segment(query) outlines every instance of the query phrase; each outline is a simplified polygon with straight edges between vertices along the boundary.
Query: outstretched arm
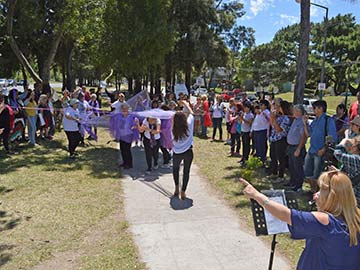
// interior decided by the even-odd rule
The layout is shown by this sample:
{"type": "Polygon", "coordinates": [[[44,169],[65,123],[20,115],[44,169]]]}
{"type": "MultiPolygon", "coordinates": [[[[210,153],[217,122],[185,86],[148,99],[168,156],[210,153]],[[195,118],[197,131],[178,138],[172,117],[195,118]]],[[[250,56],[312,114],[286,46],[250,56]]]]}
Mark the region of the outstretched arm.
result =
{"type": "Polygon", "coordinates": [[[275,217],[285,222],[290,225],[292,225],[291,218],[291,212],[289,208],[281,204],[274,201],[272,201],[265,195],[258,191],[249,183],[244,179],[240,178],[240,183],[245,187],[243,191],[244,195],[249,198],[252,199],[256,200],[260,205],[268,211],[275,217]]]}

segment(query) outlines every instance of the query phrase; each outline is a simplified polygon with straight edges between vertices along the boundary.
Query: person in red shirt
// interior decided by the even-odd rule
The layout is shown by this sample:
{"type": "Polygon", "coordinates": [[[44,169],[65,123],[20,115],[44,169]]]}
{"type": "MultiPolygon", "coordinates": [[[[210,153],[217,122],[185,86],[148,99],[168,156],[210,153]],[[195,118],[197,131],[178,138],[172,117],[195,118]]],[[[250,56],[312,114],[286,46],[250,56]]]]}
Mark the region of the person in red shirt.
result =
{"type": "Polygon", "coordinates": [[[84,97],[86,101],[90,101],[90,94],[87,90],[84,84],[81,88],[84,95],[84,97]]]}
{"type": "Polygon", "coordinates": [[[356,115],[359,115],[360,105],[359,107],[360,99],[360,91],[359,91],[356,96],[357,97],[357,101],[354,102],[351,106],[349,111],[350,121],[354,119],[356,115]]]}

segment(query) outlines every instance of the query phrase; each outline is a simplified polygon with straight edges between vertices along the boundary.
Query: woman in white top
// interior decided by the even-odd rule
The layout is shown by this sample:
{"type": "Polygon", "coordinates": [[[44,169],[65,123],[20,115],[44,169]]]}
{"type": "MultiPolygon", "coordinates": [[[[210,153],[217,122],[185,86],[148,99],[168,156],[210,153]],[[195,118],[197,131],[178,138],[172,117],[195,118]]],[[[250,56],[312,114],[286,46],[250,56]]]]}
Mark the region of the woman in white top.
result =
{"type": "Polygon", "coordinates": [[[268,150],[267,139],[268,132],[270,125],[270,119],[269,102],[266,100],[261,100],[260,102],[260,106],[255,106],[255,118],[252,125],[251,130],[253,133],[253,140],[255,148],[256,154],[256,156],[260,158],[262,162],[266,161],[267,148],[268,150]]]}
{"type": "Polygon", "coordinates": [[[79,100],[77,99],[71,99],[69,103],[70,106],[66,108],[64,113],[63,120],[63,127],[67,137],[68,141],[68,148],[70,156],[71,159],[75,159],[75,152],[76,148],[79,144],[82,138],[82,137],[79,130],[79,126],[80,120],[79,115],[80,115],[78,110],[79,100]]]}
{"type": "Polygon", "coordinates": [[[215,104],[211,106],[212,118],[213,128],[213,132],[212,139],[211,141],[215,140],[216,132],[217,129],[219,129],[219,140],[222,141],[222,120],[225,108],[223,102],[222,104],[222,99],[220,95],[217,95],[215,104]]]}
{"type": "Polygon", "coordinates": [[[138,128],[141,133],[144,133],[143,143],[144,143],[145,152],[147,164],[148,168],[147,169],[146,174],[150,174],[152,170],[152,160],[154,160],[154,170],[158,169],[158,162],[160,143],[161,120],[157,118],[146,118],[143,122],[141,126],[139,124],[138,128]]]}
{"type": "Polygon", "coordinates": [[[194,122],[193,111],[187,102],[182,100],[178,102],[180,106],[184,106],[189,113],[190,114],[185,113],[181,111],[176,112],[173,119],[173,126],[172,131],[174,148],[173,146],[173,176],[175,185],[175,189],[174,196],[179,196],[179,177],[180,163],[184,160],[183,179],[181,193],[181,199],[183,200],[187,198],[185,192],[187,188],[193,156],[192,146],[193,142],[193,138],[194,122]]]}

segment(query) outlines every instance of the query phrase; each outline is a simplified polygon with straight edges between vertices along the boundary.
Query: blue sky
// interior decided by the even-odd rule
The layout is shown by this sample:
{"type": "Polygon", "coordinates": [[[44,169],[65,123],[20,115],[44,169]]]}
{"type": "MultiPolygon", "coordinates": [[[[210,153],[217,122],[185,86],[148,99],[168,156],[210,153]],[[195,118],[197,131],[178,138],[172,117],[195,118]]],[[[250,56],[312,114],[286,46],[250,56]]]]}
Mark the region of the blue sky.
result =
{"type": "MultiPolygon", "coordinates": [[[[241,0],[244,4],[246,15],[239,19],[239,24],[254,28],[256,32],[255,35],[257,45],[271,41],[277,31],[285,26],[300,22],[300,5],[294,0],[241,0]]],[[[329,18],[336,16],[338,14],[352,13],[356,18],[357,22],[360,23],[360,1],[358,0],[353,1],[347,0],[312,0],[311,2],[326,6],[329,8],[329,18]]],[[[325,14],[325,9],[324,9],[311,5],[311,22],[319,22],[323,21],[325,14]]]]}

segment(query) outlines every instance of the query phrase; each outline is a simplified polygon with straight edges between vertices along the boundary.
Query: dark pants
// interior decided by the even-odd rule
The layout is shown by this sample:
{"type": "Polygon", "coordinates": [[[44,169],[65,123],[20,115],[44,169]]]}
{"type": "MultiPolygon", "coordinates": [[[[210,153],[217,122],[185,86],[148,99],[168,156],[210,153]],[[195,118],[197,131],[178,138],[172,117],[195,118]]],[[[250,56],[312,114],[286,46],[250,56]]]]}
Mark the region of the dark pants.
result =
{"type": "Polygon", "coordinates": [[[169,164],[169,163],[171,159],[171,155],[167,148],[161,146],[160,148],[163,154],[163,160],[164,164],[169,164]]]}
{"type": "Polygon", "coordinates": [[[306,152],[305,147],[302,148],[298,157],[295,157],[294,154],[297,148],[297,145],[293,146],[294,145],[288,145],[288,149],[287,149],[289,165],[290,181],[290,185],[297,189],[301,188],[303,184],[304,178],[304,167],[303,169],[306,152]]]}
{"type": "Polygon", "coordinates": [[[78,146],[81,140],[81,135],[79,131],[65,131],[68,141],[68,148],[70,155],[73,155],[75,152],[76,147],[78,146]]]}
{"type": "Polygon", "coordinates": [[[250,132],[242,132],[242,139],[243,155],[242,159],[246,161],[248,160],[250,152],[250,132]]]}
{"type": "Polygon", "coordinates": [[[144,144],[146,159],[148,170],[151,170],[152,166],[152,160],[154,160],[154,166],[156,166],[158,165],[158,161],[160,144],[160,139],[154,141],[154,144],[152,148],[151,145],[151,144],[149,139],[144,136],[143,142],[144,144]]]}
{"type": "Polygon", "coordinates": [[[286,138],[282,138],[281,140],[274,142],[271,143],[270,148],[270,156],[271,160],[270,167],[272,174],[277,175],[277,173],[280,178],[284,177],[284,173],[286,164],[286,153],[287,145],[286,138]]]}
{"type": "Polygon", "coordinates": [[[219,129],[220,139],[221,141],[222,139],[222,118],[212,118],[213,128],[213,132],[212,139],[215,139],[215,137],[217,129],[219,129]]]}
{"type": "Polygon", "coordinates": [[[10,131],[6,129],[4,129],[2,134],[0,136],[0,140],[2,139],[4,147],[6,151],[9,151],[9,139],[10,131]]]}
{"type": "Polygon", "coordinates": [[[124,141],[121,140],[119,141],[120,145],[120,149],[122,157],[124,167],[125,166],[132,167],[133,165],[132,155],[131,150],[131,143],[128,143],[124,141]]]}
{"type": "Polygon", "coordinates": [[[253,140],[257,157],[258,157],[264,162],[266,161],[267,147],[267,130],[265,129],[266,130],[254,131],[253,134],[253,140]]]}
{"type": "Polygon", "coordinates": [[[239,153],[240,149],[240,136],[241,136],[240,134],[236,132],[235,134],[231,134],[231,152],[233,153],[235,149],[235,143],[236,145],[236,153],[239,153]]]}
{"type": "Polygon", "coordinates": [[[207,128],[204,123],[204,116],[201,116],[200,120],[201,126],[201,131],[202,129],[201,134],[202,137],[206,137],[207,135],[207,128]]]}
{"type": "Polygon", "coordinates": [[[184,161],[183,176],[182,189],[185,193],[188,183],[189,179],[190,169],[192,163],[193,157],[193,152],[191,147],[190,149],[183,153],[179,154],[174,153],[173,156],[173,176],[175,185],[178,186],[179,184],[179,176],[180,164],[183,159],[184,161]]]}

